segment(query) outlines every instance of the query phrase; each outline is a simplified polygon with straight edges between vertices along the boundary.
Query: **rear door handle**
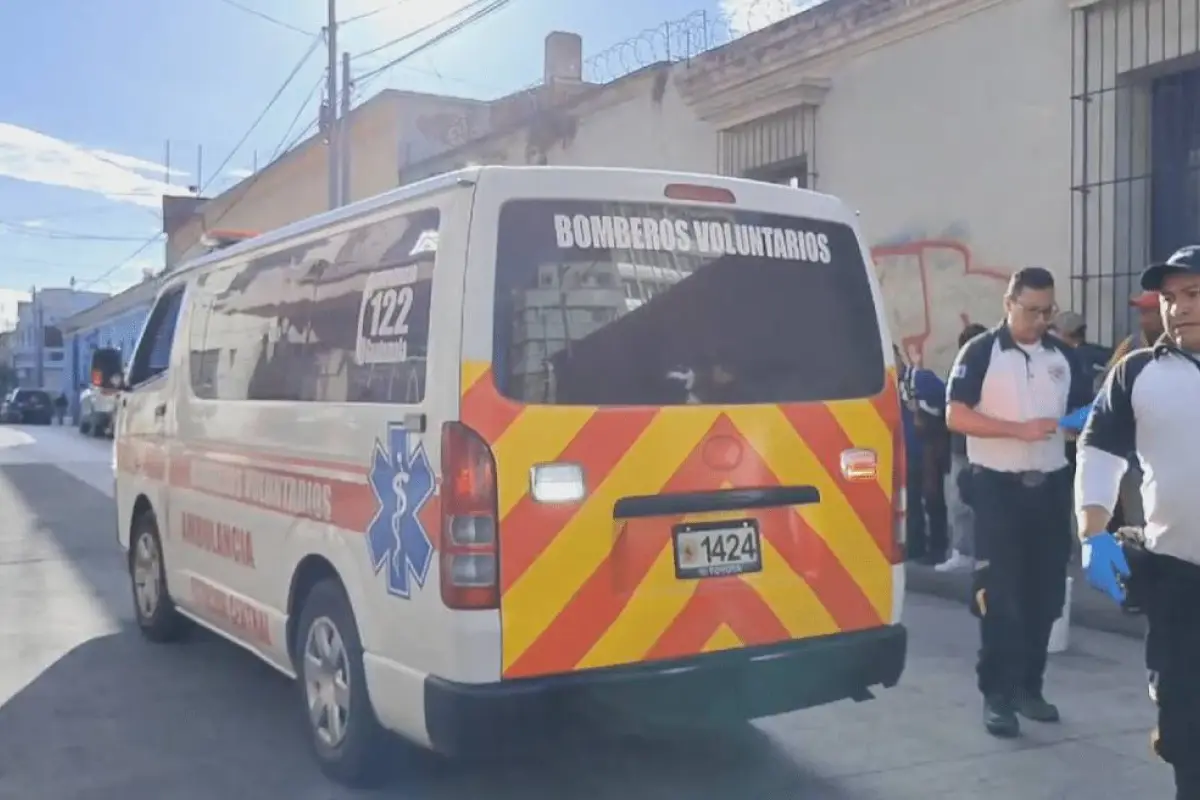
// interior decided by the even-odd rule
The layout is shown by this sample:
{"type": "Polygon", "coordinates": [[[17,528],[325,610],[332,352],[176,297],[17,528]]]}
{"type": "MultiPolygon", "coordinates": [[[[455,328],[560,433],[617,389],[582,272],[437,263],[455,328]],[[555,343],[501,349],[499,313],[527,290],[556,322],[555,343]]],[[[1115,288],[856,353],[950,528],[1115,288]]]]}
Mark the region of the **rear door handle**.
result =
{"type": "Polygon", "coordinates": [[[156,418],[164,417],[166,413],[167,409],[167,403],[161,403],[154,408],[154,414],[156,418]]]}

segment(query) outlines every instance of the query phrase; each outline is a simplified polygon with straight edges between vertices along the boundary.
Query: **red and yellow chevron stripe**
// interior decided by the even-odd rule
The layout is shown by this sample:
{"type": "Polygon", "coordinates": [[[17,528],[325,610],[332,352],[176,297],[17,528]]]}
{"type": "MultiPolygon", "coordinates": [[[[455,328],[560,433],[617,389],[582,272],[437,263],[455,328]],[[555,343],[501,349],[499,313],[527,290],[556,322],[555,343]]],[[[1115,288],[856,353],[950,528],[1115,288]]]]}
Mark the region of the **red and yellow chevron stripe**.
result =
{"type": "Polygon", "coordinates": [[[612,408],[520,405],[498,395],[487,363],[464,364],[461,419],[489,441],[497,461],[504,677],[517,678],[632,663],[870,628],[890,621],[892,600],[891,545],[892,529],[893,434],[900,422],[893,375],[881,395],[867,400],[771,406],[688,406],[657,408],[612,408]],[[675,577],[670,529],[681,521],[731,519],[755,516],[762,532],[763,571],[747,575],[682,582],[675,577]],[[613,521],[614,502],[628,496],[775,485],[814,485],[821,494],[820,504],[758,511],[613,521]],[[528,496],[530,468],[552,460],[583,464],[589,493],[582,503],[566,506],[538,505],[528,496]],[[874,449],[880,460],[876,481],[850,482],[841,475],[840,454],[851,447],[874,449]],[[704,445],[718,436],[742,443],[742,458],[732,470],[715,470],[703,459],[704,445]]]}

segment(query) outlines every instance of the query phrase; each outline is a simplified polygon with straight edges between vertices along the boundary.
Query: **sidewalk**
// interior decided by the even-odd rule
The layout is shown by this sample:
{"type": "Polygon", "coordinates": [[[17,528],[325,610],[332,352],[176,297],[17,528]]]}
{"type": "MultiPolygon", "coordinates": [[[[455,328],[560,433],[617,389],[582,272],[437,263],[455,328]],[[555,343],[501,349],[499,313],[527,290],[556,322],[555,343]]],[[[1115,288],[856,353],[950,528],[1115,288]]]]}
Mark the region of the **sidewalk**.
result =
{"type": "MultiPolygon", "coordinates": [[[[1130,615],[1123,612],[1106,596],[1088,586],[1081,573],[1077,555],[1072,562],[1070,573],[1074,578],[1071,604],[1071,625],[1123,635],[1141,639],[1144,635],[1144,621],[1142,617],[1130,615]]],[[[966,603],[970,593],[970,573],[938,573],[931,567],[910,562],[906,566],[906,586],[911,591],[966,603]]]]}

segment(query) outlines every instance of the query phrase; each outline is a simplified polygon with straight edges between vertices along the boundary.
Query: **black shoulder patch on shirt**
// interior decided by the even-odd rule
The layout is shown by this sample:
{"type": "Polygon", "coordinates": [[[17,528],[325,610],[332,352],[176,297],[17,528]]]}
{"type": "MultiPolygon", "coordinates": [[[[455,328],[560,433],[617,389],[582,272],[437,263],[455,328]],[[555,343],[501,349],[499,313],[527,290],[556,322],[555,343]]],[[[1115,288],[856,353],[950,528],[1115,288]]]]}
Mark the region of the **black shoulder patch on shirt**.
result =
{"type": "Polygon", "coordinates": [[[978,404],[981,398],[984,380],[991,361],[993,348],[996,341],[997,331],[991,330],[980,334],[968,341],[959,352],[951,369],[947,383],[947,403],[960,403],[973,408],[978,404]]]}
{"type": "Polygon", "coordinates": [[[1118,361],[1107,377],[1079,440],[1079,447],[1093,447],[1122,458],[1128,457],[1136,448],[1136,426],[1132,403],[1133,385],[1141,371],[1156,358],[1152,349],[1140,349],[1128,354],[1118,361]]]}

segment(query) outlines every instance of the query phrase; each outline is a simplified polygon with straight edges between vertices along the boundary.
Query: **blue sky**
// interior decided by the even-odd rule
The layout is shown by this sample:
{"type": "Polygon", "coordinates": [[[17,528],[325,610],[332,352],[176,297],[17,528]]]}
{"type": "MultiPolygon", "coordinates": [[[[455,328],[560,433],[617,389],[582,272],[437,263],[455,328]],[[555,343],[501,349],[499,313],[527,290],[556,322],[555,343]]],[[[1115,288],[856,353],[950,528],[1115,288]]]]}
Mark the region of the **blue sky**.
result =
{"type": "MultiPolygon", "coordinates": [[[[315,119],[318,100],[314,92],[324,68],[323,44],[308,60],[268,115],[220,173],[215,172],[310,46],[324,23],[325,0],[42,0],[0,4],[0,28],[11,33],[0,53],[0,71],[9,78],[0,84],[0,330],[13,318],[12,302],[31,286],[65,286],[73,276],[81,288],[116,292],[137,281],[143,269],[161,266],[162,244],[157,241],[121,268],[112,270],[160,229],[159,204],[163,192],[182,193],[199,182],[209,195],[233,184],[270,155],[315,119]],[[234,5],[242,6],[285,23],[273,23],[234,5]]],[[[793,0],[512,0],[508,6],[363,86],[362,97],[389,87],[488,98],[533,84],[540,76],[542,39],[552,29],[582,33],[585,58],[648,29],[697,11],[725,18],[741,29],[780,19],[794,6],[793,0]]],[[[341,27],[339,49],[359,54],[445,16],[470,0],[339,0],[339,18],[371,15],[341,27]]],[[[353,70],[360,74],[381,65],[437,31],[354,61],[353,70]]]]}

